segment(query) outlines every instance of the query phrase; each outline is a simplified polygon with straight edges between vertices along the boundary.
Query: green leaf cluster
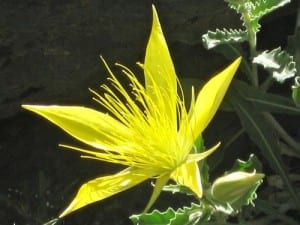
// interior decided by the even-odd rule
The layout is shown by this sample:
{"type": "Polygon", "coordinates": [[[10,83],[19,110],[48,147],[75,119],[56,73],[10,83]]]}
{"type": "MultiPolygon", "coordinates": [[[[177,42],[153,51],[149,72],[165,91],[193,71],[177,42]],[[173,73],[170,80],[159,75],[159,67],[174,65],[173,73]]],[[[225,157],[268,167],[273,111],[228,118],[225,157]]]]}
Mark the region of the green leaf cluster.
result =
{"type": "MultiPolygon", "coordinates": [[[[260,21],[262,17],[291,2],[290,0],[225,0],[230,8],[234,9],[241,17],[243,29],[217,29],[214,31],[209,31],[202,36],[203,45],[208,49],[213,48],[229,59],[234,58],[239,55],[244,55],[241,71],[247,76],[243,81],[235,79],[225,101],[226,110],[234,112],[238,115],[242,128],[240,134],[246,132],[255,145],[260,149],[262,154],[268,162],[270,167],[280,176],[295,202],[295,205],[300,209],[300,200],[296,190],[288,175],[287,169],[281,154],[285,154],[287,148],[289,153],[298,157],[300,156],[300,143],[292,137],[276,119],[275,114],[296,115],[300,115],[299,104],[300,106],[300,78],[295,76],[297,70],[297,66],[292,55],[285,49],[278,47],[271,50],[257,51],[257,35],[261,26],[260,21]],[[280,83],[295,77],[295,83],[292,87],[292,98],[284,97],[280,95],[267,92],[275,80],[280,83]],[[263,78],[258,69],[258,65],[263,67],[268,72],[269,77],[263,78]],[[240,45],[242,42],[247,44],[249,51],[245,51],[245,47],[240,45]],[[284,144],[285,149],[281,148],[284,144]]],[[[289,40],[290,44],[288,51],[295,54],[295,59],[300,57],[299,44],[300,24],[299,20],[294,35],[289,40]]]]}
{"type": "Polygon", "coordinates": [[[287,79],[293,77],[296,73],[296,64],[293,60],[293,57],[289,55],[286,51],[281,50],[281,46],[277,48],[270,51],[267,51],[269,50],[264,51],[255,57],[254,56],[253,62],[261,65],[271,73],[274,79],[281,83],[285,81],[287,79]]]}
{"type": "Polygon", "coordinates": [[[209,31],[205,34],[202,37],[202,41],[205,48],[210,49],[215,47],[219,45],[220,44],[228,44],[232,43],[243,42],[247,40],[247,32],[240,29],[239,30],[235,29],[229,29],[223,28],[225,29],[216,29],[216,31],[209,31]]]}

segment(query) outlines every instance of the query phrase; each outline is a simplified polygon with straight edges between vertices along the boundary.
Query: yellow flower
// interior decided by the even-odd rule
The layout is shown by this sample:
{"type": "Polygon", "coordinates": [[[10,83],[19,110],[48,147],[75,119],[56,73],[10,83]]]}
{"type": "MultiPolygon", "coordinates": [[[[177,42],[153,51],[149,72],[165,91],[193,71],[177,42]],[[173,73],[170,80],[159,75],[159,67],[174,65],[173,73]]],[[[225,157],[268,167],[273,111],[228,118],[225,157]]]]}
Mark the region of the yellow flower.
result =
{"type": "Polygon", "coordinates": [[[146,51],[145,62],[142,66],[145,78],[145,87],[140,83],[132,72],[124,66],[117,64],[129,80],[133,91],[129,93],[120,83],[103,59],[102,59],[110,75],[111,86],[102,86],[105,93],[100,95],[93,91],[95,95],[94,99],[107,109],[107,113],[100,112],[89,108],[78,106],[57,106],[23,105],[24,108],[34,112],[46,118],[63,129],[69,134],[93,148],[89,150],[70,146],[64,146],[84,153],[85,157],[129,166],[117,174],[97,178],[82,185],[72,202],[63,212],[60,218],[82,207],[128,189],[150,178],[156,179],[153,193],[145,209],[146,212],[152,205],[160,194],[161,190],[171,177],[175,182],[191,189],[197,197],[202,198],[202,189],[199,170],[197,162],[208,156],[217,148],[219,144],[204,152],[196,154],[191,153],[195,141],[207,126],[217,110],[240,62],[240,57],[224,70],[210,80],[202,89],[195,99],[193,92],[189,112],[186,110],[184,101],[177,92],[177,87],[181,87],[177,79],[173,64],[158,18],[155,8],[153,6],[153,21],[152,28],[146,51]]]}

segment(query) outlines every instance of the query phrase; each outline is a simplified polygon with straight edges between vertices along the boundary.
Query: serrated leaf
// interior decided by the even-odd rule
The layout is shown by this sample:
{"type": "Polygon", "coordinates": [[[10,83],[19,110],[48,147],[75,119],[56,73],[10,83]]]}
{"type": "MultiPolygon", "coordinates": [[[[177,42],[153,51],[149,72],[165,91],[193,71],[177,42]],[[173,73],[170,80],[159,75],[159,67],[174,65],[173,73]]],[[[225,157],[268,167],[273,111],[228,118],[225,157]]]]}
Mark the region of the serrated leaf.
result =
{"type": "Polygon", "coordinates": [[[296,66],[292,56],[290,56],[287,52],[283,50],[282,51],[280,47],[270,51],[265,51],[260,54],[253,59],[253,63],[256,63],[261,65],[272,73],[273,77],[279,82],[284,82],[285,80],[294,76],[296,72],[296,66]]]}
{"type": "Polygon", "coordinates": [[[290,0],[248,0],[244,1],[236,0],[225,0],[228,4],[230,8],[234,9],[236,12],[241,14],[243,18],[241,18],[244,22],[244,26],[247,19],[251,24],[251,29],[255,31],[253,32],[258,32],[260,27],[259,20],[265,15],[273,11],[278,8],[290,3],[290,0]]]}
{"type": "Polygon", "coordinates": [[[175,217],[176,212],[171,208],[168,208],[166,211],[162,212],[155,210],[150,213],[134,215],[130,216],[130,218],[134,225],[166,225],[170,224],[171,219],[175,217]]]}
{"type": "Polygon", "coordinates": [[[247,32],[242,30],[230,29],[229,30],[224,28],[223,30],[217,29],[215,30],[217,31],[209,31],[205,34],[202,37],[202,41],[205,48],[210,49],[218,45],[223,44],[236,43],[245,41],[248,37],[247,32]]]}
{"type": "Polygon", "coordinates": [[[290,0],[249,0],[251,1],[253,5],[251,13],[252,15],[252,17],[260,18],[269,13],[291,2],[290,0]]]}
{"type": "Polygon", "coordinates": [[[250,138],[260,149],[262,153],[268,161],[271,168],[278,173],[281,177],[292,196],[296,201],[300,202],[300,200],[289,178],[280,154],[280,149],[277,140],[274,141],[275,136],[273,135],[272,130],[273,128],[269,122],[264,119],[265,118],[264,114],[258,111],[251,103],[244,100],[244,97],[241,92],[232,89],[228,94],[230,95],[230,100],[236,111],[244,128],[247,132],[250,138]]]}
{"type": "Polygon", "coordinates": [[[163,212],[156,210],[155,210],[150,213],[136,215],[132,215],[130,218],[134,225],[193,225],[198,224],[199,220],[204,219],[207,213],[209,212],[209,208],[205,207],[205,206],[192,203],[190,207],[185,207],[181,208],[176,211],[174,209],[170,208],[163,212]]]}
{"type": "Polygon", "coordinates": [[[240,0],[223,0],[228,3],[228,6],[236,11],[236,12],[241,13],[241,12],[243,5],[240,0]]]}

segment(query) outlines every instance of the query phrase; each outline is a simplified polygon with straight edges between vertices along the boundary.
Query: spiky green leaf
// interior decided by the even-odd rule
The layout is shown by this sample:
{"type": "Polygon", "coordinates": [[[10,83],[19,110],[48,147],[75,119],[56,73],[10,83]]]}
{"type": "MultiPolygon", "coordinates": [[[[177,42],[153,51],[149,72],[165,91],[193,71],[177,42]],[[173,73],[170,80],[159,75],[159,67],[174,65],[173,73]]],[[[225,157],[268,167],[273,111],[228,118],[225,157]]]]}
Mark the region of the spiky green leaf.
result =
{"type": "Polygon", "coordinates": [[[251,11],[252,17],[260,18],[269,13],[291,2],[290,0],[249,0],[252,2],[253,6],[251,11]]]}
{"type": "Polygon", "coordinates": [[[290,3],[290,0],[247,0],[243,1],[239,0],[225,0],[228,4],[230,8],[234,9],[236,12],[242,14],[241,18],[243,21],[245,26],[247,20],[251,24],[251,28],[254,32],[258,32],[260,27],[259,20],[265,15],[273,11],[278,8],[290,3]]]}
{"type": "Polygon", "coordinates": [[[218,45],[222,44],[235,43],[242,42],[246,40],[247,40],[247,32],[242,30],[230,29],[229,30],[224,28],[225,29],[219,30],[221,29],[216,29],[216,31],[209,31],[205,34],[202,37],[202,41],[205,48],[210,49],[218,45]]]}
{"type": "Polygon", "coordinates": [[[156,210],[155,210],[150,213],[136,215],[132,215],[130,218],[134,225],[193,225],[197,224],[200,220],[205,220],[211,209],[209,206],[200,205],[192,203],[190,207],[184,207],[179,209],[175,211],[174,209],[170,208],[163,212],[156,210]]]}
{"type": "Polygon", "coordinates": [[[293,77],[296,73],[296,65],[294,61],[292,56],[291,56],[285,51],[279,47],[271,51],[265,51],[260,54],[253,59],[253,63],[256,63],[261,65],[272,73],[273,77],[279,82],[283,82],[287,79],[293,77]]]}
{"type": "Polygon", "coordinates": [[[172,208],[168,208],[166,211],[162,212],[155,210],[150,213],[134,215],[130,216],[130,218],[134,225],[165,225],[170,224],[171,219],[173,219],[176,217],[176,213],[172,208]]]}

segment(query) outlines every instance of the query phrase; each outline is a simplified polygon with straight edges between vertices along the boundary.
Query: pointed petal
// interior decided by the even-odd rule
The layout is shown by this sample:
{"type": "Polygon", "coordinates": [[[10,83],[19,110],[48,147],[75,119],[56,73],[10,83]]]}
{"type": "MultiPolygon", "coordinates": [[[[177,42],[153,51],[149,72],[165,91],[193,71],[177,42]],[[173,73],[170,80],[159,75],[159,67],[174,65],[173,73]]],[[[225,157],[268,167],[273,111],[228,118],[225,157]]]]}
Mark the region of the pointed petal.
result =
{"type": "MultiPolygon", "coordinates": [[[[168,118],[168,122],[170,120],[175,131],[176,129],[176,110],[177,88],[177,80],[175,70],[161,26],[158,17],[155,7],[153,5],[153,21],[152,28],[146,51],[145,62],[143,67],[145,76],[146,88],[147,93],[151,99],[157,111],[161,111],[160,116],[163,115],[168,118]]],[[[157,119],[163,119],[162,117],[157,119]]],[[[153,115],[157,113],[154,112],[153,115]]]]}
{"type": "Polygon", "coordinates": [[[202,188],[201,180],[200,176],[200,172],[196,161],[192,161],[187,163],[186,163],[177,168],[171,175],[171,178],[179,184],[187,187],[191,189],[197,196],[197,197],[201,198],[203,193],[202,188]]]}
{"type": "Polygon", "coordinates": [[[143,212],[144,213],[146,213],[151,207],[157,199],[164,186],[168,181],[170,178],[170,174],[167,174],[162,176],[158,178],[157,178],[152,195],[143,212]]]}
{"type": "Polygon", "coordinates": [[[121,123],[108,115],[89,108],[76,106],[57,106],[23,105],[22,107],[38,114],[49,120],[64,130],[72,136],[85,143],[96,148],[105,149],[111,149],[113,145],[117,145],[118,142],[122,137],[126,139],[130,134],[130,130],[128,129],[121,123]]]}
{"type": "Polygon", "coordinates": [[[205,129],[215,114],[224,96],[235,73],[241,61],[241,56],[230,65],[218,74],[208,81],[204,86],[198,95],[195,103],[194,110],[190,112],[190,124],[193,134],[195,140],[201,132],[205,129]]]}
{"type": "Polygon", "coordinates": [[[150,174],[140,169],[128,168],[114,175],[97,178],[86,183],[81,186],[77,194],[73,200],[67,208],[60,214],[59,218],[66,216],[66,215],[87,205],[104,199],[133,187],[133,186],[137,185],[142,182],[151,177],[154,174],[150,174]]]}
{"type": "Polygon", "coordinates": [[[188,162],[195,161],[197,162],[207,157],[211,154],[219,147],[221,143],[220,142],[216,144],[216,145],[209,149],[203,152],[194,154],[189,154],[187,161],[188,162]]]}

